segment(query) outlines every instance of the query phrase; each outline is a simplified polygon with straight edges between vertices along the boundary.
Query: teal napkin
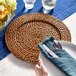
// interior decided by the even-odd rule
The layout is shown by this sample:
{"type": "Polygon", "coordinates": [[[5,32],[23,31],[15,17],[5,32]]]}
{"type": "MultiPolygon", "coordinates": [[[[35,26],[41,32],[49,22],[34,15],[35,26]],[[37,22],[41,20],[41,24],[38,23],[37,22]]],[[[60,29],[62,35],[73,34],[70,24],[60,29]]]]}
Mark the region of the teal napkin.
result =
{"type": "Polygon", "coordinates": [[[49,54],[49,53],[45,51],[44,47],[41,45],[45,44],[47,47],[51,48],[49,47],[53,45],[53,40],[56,38],[52,37],[51,37],[47,39],[39,44],[38,47],[40,48],[42,53],[52,62],[61,70],[68,76],[76,76],[76,60],[63,49],[56,49],[56,52],[53,52],[59,57],[57,58],[53,57],[50,55],[49,54]]]}

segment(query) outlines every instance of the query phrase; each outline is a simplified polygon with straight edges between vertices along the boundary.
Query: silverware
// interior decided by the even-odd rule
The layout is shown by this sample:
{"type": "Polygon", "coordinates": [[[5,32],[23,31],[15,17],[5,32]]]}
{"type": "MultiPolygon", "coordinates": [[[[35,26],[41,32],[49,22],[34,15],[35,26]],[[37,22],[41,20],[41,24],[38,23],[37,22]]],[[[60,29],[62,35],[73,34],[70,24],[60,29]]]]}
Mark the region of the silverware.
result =
{"type": "Polygon", "coordinates": [[[44,49],[53,57],[59,58],[58,57],[52,50],[50,50],[44,43],[43,45],[44,49]]]}
{"type": "Polygon", "coordinates": [[[53,46],[58,49],[62,49],[62,47],[60,43],[56,40],[54,40],[53,43],[54,43],[53,46]]]}
{"type": "Polygon", "coordinates": [[[57,52],[56,48],[57,49],[62,49],[62,45],[56,40],[54,40],[52,46],[51,44],[50,48],[53,52],[57,52]]]}

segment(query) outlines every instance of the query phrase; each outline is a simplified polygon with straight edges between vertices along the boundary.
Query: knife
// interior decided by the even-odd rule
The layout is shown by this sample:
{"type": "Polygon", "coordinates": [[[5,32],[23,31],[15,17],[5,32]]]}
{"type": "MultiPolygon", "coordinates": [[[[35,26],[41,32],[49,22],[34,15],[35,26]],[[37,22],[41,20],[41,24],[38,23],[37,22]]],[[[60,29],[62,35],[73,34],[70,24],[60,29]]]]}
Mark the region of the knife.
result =
{"type": "Polygon", "coordinates": [[[44,44],[43,45],[44,49],[53,57],[60,58],[51,50],[44,44]]]}

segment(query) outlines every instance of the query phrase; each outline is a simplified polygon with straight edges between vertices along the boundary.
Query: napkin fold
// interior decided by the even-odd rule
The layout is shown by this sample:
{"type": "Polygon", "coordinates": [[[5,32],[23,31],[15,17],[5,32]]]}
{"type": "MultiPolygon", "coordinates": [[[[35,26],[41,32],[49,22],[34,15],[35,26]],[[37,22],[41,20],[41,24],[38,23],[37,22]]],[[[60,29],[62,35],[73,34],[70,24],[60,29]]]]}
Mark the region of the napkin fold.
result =
{"type": "MultiPolygon", "coordinates": [[[[17,0],[17,4],[16,15],[7,26],[3,31],[3,32],[0,33],[0,60],[1,60],[6,57],[6,56],[10,54],[10,53],[5,43],[5,34],[6,30],[10,23],[18,17],[25,14],[34,13],[43,13],[42,9],[43,11],[42,4],[42,0],[36,0],[35,5],[36,6],[32,9],[27,11],[25,9],[25,5],[23,1],[24,0],[17,0]]],[[[56,6],[53,11],[49,13],[49,14],[54,16],[62,21],[63,20],[74,13],[75,11],[76,13],[76,0],[57,0],[56,5],[56,6]]]]}
{"type": "Polygon", "coordinates": [[[53,52],[60,58],[53,57],[50,55],[49,54],[44,48],[42,45],[45,44],[46,46],[50,48],[50,46],[54,45],[53,44],[53,40],[56,38],[53,37],[51,37],[47,39],[39,44],[38,47],[40,48],[42,53],[52,62],[61,70],[68,76],[76,76],[76,60],[69,54],[63,49],[56,49],[56,52],[53,52]]]}

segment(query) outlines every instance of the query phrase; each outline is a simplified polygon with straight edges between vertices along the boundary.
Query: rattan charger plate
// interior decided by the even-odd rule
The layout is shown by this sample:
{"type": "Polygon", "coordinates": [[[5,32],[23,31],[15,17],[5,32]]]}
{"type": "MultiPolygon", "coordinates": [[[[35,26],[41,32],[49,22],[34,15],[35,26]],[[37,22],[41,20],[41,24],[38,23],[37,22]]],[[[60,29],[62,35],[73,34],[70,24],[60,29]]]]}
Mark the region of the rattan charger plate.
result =
{"type": "Polygon", "coordinates": [[[6,31],[5,38],[6,44],[8,48],[15,56],[28,62],[37,63],[39,54],[40,52],[39,48],[37,47],[38,45],[38,43],[42,42],[44,40],[49,37],[53,35],[57,40],[71,41],[71,36],[70,32],[66,26],[65,24],[64,24],[58,19],[52,16],[47,14],[37,13],[31,13],[33,14],[29,14],[21,16],[14,20],[7,29],[6,31]]]}

